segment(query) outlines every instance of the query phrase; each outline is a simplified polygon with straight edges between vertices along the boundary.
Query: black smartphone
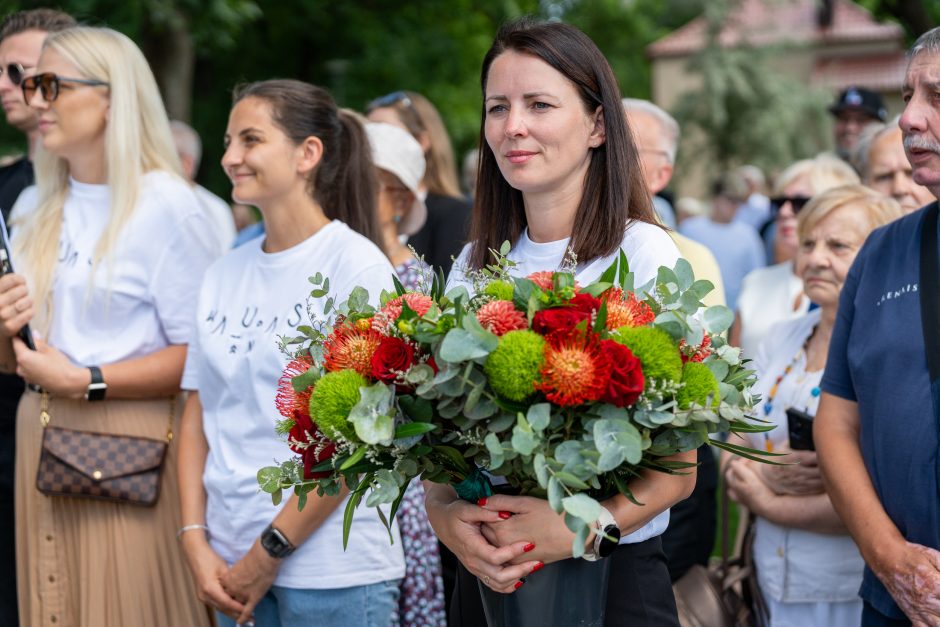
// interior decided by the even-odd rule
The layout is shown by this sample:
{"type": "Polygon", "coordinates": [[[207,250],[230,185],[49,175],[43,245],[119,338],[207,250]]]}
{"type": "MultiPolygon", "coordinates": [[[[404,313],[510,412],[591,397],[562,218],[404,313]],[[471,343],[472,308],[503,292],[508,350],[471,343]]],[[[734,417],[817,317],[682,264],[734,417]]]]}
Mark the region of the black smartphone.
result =
{"type": "MultiPolygon", "coordinates": [[[[11,253],[11,247],[6,224],[1,212],[0,214],[0,274],[5,274],[14,272],[11,253]]],[[[25,324],[17,334],[27,346],[32,350],[36,350],[36,348],[31,330],[28,324],[25,324]]]]}
{"type": "Polygon", "coordinates": [[[788,408],[786,412],[788,423],[789,440],[791,449],[796,450],[802,450],[815,451],[815,447],[813,437],[813,416],[803,411],[793,408],[788,408]]]}

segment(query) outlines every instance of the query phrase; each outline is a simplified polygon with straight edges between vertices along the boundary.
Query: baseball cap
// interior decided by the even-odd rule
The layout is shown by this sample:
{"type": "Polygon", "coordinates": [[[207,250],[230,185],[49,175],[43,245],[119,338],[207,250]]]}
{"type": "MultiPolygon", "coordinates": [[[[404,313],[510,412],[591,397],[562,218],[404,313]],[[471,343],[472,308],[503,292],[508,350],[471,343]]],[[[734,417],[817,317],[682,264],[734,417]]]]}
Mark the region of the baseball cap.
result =
{"type": "Polygon", "coordinates": [[[860,111],[883,122],[887,119],[887,111],[879,93],[862,87],[851,86],[841,92],[837,100],[827,110],[835,116],[844,111],[851,110],[860,111]]]}
{"type": "Polygon", "coordinates": [[[371,122],[364,125],[370,144],[374,166],[394,174],[415,196],[415,202],[398,225],[399,234],[412,235],[421,229],[427,218],[427,209],[419,191],[420,184],[424,176],[426,165],[423,149],[410,133],[396,126],[387,123],[371,122]]]}

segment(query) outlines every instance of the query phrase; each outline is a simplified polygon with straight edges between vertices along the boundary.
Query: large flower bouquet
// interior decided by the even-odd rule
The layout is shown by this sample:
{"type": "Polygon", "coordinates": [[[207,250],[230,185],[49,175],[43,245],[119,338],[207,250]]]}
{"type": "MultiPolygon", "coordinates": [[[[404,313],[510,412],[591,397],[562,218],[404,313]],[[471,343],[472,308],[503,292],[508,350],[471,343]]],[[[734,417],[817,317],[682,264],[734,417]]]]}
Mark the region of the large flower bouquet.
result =
{"type": "MultiPolygon", "coordinates": [[[[600,509],[599,500],[620,492],[635,502],[628,483],[646,469],[679,474],[692,465],[664,459],[707,442],[736,454],[763,460],[768,455],[713,436],[769,430],[769,426],[746,416],[757,400],[749,393],[755,377],[721,335],[733,321],[727,307],[703,308],[701,300],[714,286],[694,278],[689,262],[680,259],[674,268],[661,267],[655,280],[635,287],[624,254],[593,283],[582,286],[575,282],[572,259],[559,271],[514,278],[506,243],[493,264],[469,275],[475,296],[462,286],[445,293],[443,277],[423,278],[428,288],[408,293],[397,280],[395,293],[382,293],[378,309],[369,305],[369,294],[357,287],[342,304],[329,296],[329,280],[315,275],[312,298],[324,298],[328,318],[299,329],[303,336],[282,339],[282,348],[292,356],[278,389],[277,402],[284,419],[278,426],[296,457],[258,472],[259,483],[278,503],[285,488],[299,493],[301,508],[309,491],[336,495],[344,483],[351,492],[344,519],[345,542],[355,509],[365,497],[366,506],[391,505],[392,517],[410,480],[417,478],[454,484],[460,496],[472,501],[491,493],[491,483],[508,484],[516,493],[544,497],[575,534],[573,554],[579,556],[600,509]]],[[[390,518],[379,508],[379,515],[388,526],[390,518]]]]}

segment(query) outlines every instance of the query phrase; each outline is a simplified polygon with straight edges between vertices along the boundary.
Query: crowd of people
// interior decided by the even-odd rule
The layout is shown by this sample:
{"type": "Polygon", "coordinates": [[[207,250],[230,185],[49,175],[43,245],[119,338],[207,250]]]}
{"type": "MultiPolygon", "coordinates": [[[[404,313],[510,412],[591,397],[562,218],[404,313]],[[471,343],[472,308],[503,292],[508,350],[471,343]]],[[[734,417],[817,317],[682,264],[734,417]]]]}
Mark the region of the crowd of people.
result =
{"type": "Polygon", "coordinates": [[[447,485],[411,483],[389,534],[377,515],[359,515],[344,552],[342,506],[349,494],[309,494],[301,511],[296,494],[277,507],[258,488],[256,472],[288,450],[274,429],[284,358],[277,340],[324,311],[309,298],[311,274],[327,276],[336,295],[363,285],[374,298],[396,280],[412,288],[439,272],[473,292],[472,276],[506,240],[518,275],[559,268],[573,251],[578,281],[588,284],[624,252],[639,285],[682,257],[716,287],[705,304],[726,304],[737,313],[729,338],[758,373],[756,414],[776,428],[750,437],[749,446],[784,455],[784,466],[716,456],[708,446],[669,459],[698,465],[686,474],[642,473],[629,483],[635,502],[620,494],[601,503],[622,537],[611,556],[604,625],[679,626],[673,584],[712,555],[719,487],[751,514],[749,551],[761,600],[758,624],[775,626],[940,625],[940,258],[937,246],[940,174],[940,28],[923,34],[909,51],[902,115],[890,120],[877,92],[850,86],[833,103],[835,151],[796,162],[771,176],[745,165],[716,179],[708,203],[667,199],[681,135],[677,120],[651,102],[621,97],[613,72],[595,43],[573,26],[523,19],[503,25],[482,62],[480,144],[469,159],[470,194],[461,193],[453,149],[440,113],[422,94],[402,90],[372,100],[361,113],[339,107],[327,90],[298,80],[270,79],[236,87],[220,163],[231,182],[231,202],[260,211],[261,222],[238,229],[232,205],[196,183],[201,138],[190,126],[167,117],[154,76],[136,43],[112,29],[83,26],[57,10],[15,12],[0,23],[0,95],[7,123],[24,133],[26,153],[0,169],[0,209],[11,230],[13,270],[0,277],[0,623],[63,627],[486,625],[480,586],[540,604],[525,582],[548,564],[572,559],[572,533],[543,499],[498,494],[471,504],[447,485]],[[165,451],[151,462],[160,494],[150,508],[132,504],[140,489],[76,499],[73,470],[50,471],[50,426],[67,435],[54,455],[81,472],[119,477],[121,469],[92,467],[87,447],[114,435],[165,451]]]}

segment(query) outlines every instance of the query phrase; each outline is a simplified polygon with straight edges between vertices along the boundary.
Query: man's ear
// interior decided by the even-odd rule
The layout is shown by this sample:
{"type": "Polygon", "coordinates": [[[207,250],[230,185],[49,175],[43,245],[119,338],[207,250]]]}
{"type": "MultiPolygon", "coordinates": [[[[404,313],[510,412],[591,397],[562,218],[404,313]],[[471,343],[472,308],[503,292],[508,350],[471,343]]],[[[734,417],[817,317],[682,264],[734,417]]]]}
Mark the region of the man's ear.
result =
{"type": "Polygon", "coordinates": [[[667,187],[672,177],[674,170],[674,166],[669,163],[664,163],[655,170],[651,177],[652,178],[650,188],[651,193],[656,194],[667,187]]]}
{"type": "Polygon", "coordinates": [[[299,148],[298,173],[306,174],[314,170],[322,159],[323,153],[323,144],[321,139],[315,136],[310,136],[305,139],[299,148]]]}
{"type": "Polygon", "coordinates": [[[603,106],[599,104],[593,115],[594,117],[594,126],[589,140],[589,144],[592,148],[596,148],[603,144],[606,140],[606,136],[604,116],[603,106]]]}

